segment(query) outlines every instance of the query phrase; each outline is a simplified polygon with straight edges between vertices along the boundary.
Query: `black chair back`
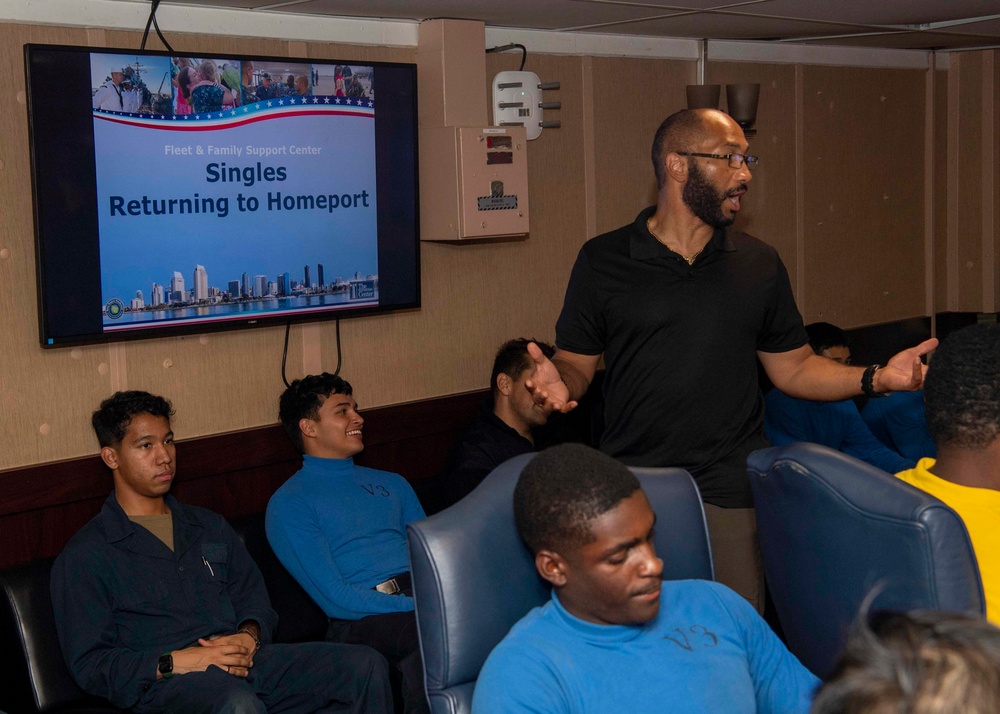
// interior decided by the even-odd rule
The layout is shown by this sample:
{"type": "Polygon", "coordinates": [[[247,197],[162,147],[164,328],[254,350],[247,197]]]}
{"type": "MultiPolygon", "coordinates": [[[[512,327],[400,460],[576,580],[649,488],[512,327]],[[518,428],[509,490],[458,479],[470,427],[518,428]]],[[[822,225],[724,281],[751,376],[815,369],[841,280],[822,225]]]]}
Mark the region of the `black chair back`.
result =
{"type": "Polygon", "coordinates": [[[279,619],[273,640],[279,643],[289,643],[321,641],[325,638],[329,620],[323,611],[285,568],[274,553],[266,537],[265,514],[261,512],[239,517],[231,520],[231,525],[241,539],[262,574],[272,607],[278,613],[279,619]]]}
{"type": "MultiPolygon", "coordinates": [[[[0,664],[0,710],[16,714],[55,712],[73,712],[77,714],[106,714],[120,711],[104,699],[87,695],[75,683],[63,658],[56,632],[50,594],[50,577],[53,559],[38,560],[0,572],[0,586],[3,596],[0,606],[0,652],[4,655],[0,664]]],[[[279,624],[274,637],[277,642],[322,641],[329,621],[326,616],[276,558],[266,538],[263,512],[235,519],[232,524],[261,570],[274,608],[279,613],[279,624]]]]}
{"type": "Polygon", "coordinates": [[[4,651],[14,655],[5,657],[0,669],[0,709],[13,713],[49,712],[53,710],[107,714],[120,711],[105,700],[87,695],[75,683],[63,658],[56,631],[50,593],[50,576],[53,558],[34,561],[28,564],[0,571],[0,586],[3,592],[0,614],[0,642],[4,651]]]}

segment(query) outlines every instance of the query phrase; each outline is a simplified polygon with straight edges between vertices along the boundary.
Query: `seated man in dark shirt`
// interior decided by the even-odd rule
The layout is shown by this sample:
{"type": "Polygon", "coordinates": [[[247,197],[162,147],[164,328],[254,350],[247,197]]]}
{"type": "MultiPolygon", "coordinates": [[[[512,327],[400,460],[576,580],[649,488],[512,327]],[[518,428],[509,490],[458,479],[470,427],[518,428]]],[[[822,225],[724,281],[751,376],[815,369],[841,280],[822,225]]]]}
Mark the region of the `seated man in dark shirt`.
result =
{"type": "Polygon", "coordinates": [[[889,394],[885,399],[869,399],[861,410],[862,419],[876,438],[888,448],[900,454],[905,458],[917,461],[924,457],[937,458],[937,448],[928,430],[926,416],[923,390],[911,392],[898,392],[889,394]]]}
{"type": "Polygon", "coordinates": [[[51,587],[56,629],[69,670],[82,689],[134,712],[215,712],[238,713],[342,711],[391,712],[392,698],[386,661],[368,647],[329,643],[271,644],[271,634],[277,623],[259,570],[234,531],[220,515],[194,506],[183,506],[168,493],[175,475],[176,453],[170,422],[172,407],[164,398],[132,390],[113,394],[93,415],[92,422],[101,446],[101,459],[113,471],[114,489],[99,514],[73,537],[53,565],[51,587]]]}
{"type": "MultiPolygon", "coordinates": [[[[817,443],[843,452],[890,473],[910,468],[915,464],[914,460],[905,458],[876,439],[864,422],[854,402],[850,399],[830,402],[815,401],[790,397],[774,387],[765,397],[765,431],[772,445],[779,446],[795,442],[808,442],[817,443]]],[[[846,334],[843,330],[829,323],[819,322],[805,326],[810,346],[817,355],[848,365],[851,357],[846,334]]]]}
{"type": "Polygon", "coordinates": [[[535,439],[533,431],[546,423],[548,417],[544,410],[534,402],[524,383],[533,377],[536,366],[526,349],[529,342],[535,342],[548,358],[554,354],[554,347],[544,342],[519,338],[504,343],[496,354],[491,375],[492,408],[484,402],[476,419],[450,457],[445,483],[446,499],[449,505],[465,497],[498,465],[516,456],[535,451],[535,439]]]}

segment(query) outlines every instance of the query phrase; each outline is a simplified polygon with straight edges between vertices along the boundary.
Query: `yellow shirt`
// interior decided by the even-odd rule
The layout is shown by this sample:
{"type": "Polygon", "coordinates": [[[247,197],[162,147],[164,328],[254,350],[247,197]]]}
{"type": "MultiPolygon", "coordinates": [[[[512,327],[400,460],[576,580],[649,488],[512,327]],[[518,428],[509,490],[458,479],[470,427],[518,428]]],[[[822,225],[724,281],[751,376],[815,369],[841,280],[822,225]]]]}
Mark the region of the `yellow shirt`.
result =
{"type": "Polygon", "coordinates": [[[934,458],[922,458],[915,468],[895,474],[898,478],[938,498],[955,511],[963,520],[968,531],[977,559],[985,596],[987,619],[1000,626],[1000,490],[964,486],[943,479],[930,472],[935,463],[934,458]]]}

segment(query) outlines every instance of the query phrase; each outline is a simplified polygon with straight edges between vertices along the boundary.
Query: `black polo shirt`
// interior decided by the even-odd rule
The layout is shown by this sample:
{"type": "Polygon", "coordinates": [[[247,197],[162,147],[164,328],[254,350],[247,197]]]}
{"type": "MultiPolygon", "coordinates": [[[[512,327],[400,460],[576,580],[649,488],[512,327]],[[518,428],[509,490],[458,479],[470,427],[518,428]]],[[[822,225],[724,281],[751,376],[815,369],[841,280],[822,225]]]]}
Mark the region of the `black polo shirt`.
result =
{"type": "Polygon", "coordinates": [[[535,450],[534,445],[493,413],[492,398],[481,404],[476,419],[464,435],[461,441],[451,454],[446,468],[445,485],[447,506],[463,498],[474,490],[493,469],[509,459],[535,450]]]}
{"type": "Polygon", "coordinates": [[[645,226],[655,207],[641,211],[634,223],[588,241],[582,248],[573,269],[556,331],[558,348],[585,355],[603,354],[606,366],[604,389],[606,426],[600,448],[628,465],[682,467],[693,473],[705,501],[724,507],[752,507],[745,456],[768,443],[763,435],[763,403],[757,380],[756,351],[783,352],[801,347],[808,342],[784,266],[774,248],[746,234],[718,229],[692,266],[653,237],[645,226]]]}

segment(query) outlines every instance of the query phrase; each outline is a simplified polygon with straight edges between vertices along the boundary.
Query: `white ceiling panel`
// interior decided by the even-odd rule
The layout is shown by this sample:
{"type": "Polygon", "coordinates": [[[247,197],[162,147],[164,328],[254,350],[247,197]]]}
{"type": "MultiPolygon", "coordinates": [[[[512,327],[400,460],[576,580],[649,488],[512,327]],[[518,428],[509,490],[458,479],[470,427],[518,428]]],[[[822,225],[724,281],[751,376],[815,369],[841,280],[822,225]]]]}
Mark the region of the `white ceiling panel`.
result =
{"type": "Polygon", "coordinates": [[[422,20],[432,18],[458,18],[484,21],[488,26],[551,30],[566,24],[612,23],[637,19],[651,14],[650,9],[626,4],[583,2],[576,0],[542,0],[527,14],[521,0],[514,2],[491,2],[484,0],[420,0],[416,2],[372,2],[368,0],[311,0],[300,5],[294,6],[294,10],[316,14],[332,14],[326,11],[334,5],[340,12],[334,14],[353,16],[373,16],[373,3],[380,7],[380,17],[386,19],[422,20]]]}
{"type": "Polygon", "coordinates": [[[995,15],[1000,14],[1000,3],[981,0],[879,0],[863,3],[858,0],[771,0],[766,4],[747,11],[792,18],[827,20],[832,19],[849,23],[881,25],[894,25],[932,23],[995,15]]]}
{"type": "Polygon", "coordinates": [[[864,35],[833,38],[825,38],[812,40],[796,38],[792,41],[799,44],[814,44],[905,49],[918,49],[922,50],[937,49],[959,50],[963,48],[978,48],[997,45],[999,41],[994,37],[943,35],[935,33],[900,33],[898,34],[885,34],[874,37],[864,35]]]}
{"type": "MultiPolygon", "coordinates": [[[[764,40],[795,35],[813,36],[838,33],[853,33],[869,31],[865,26],[837,25],[746,16],[700,15],[684,16],[661,19],[646,19],[642,24],[646,31],[642,34],[720,39],[764,40]]],[[[601,28],[601,32],[627,32],[624,26],[601,28]]]]}
{"type": "Polygon", "coordinates": [[[487,27],[572,32],[593,32],[634,36],[752,40],[789,40],[890,48],[933,49],[1000,46],[1000,2],[993,0],[687,0],[682,2],[615,0],[165,0],[164,4],[247,9],[267,13],[416,21],[432,18],[463,18],[483,21],[487,27]]]}

